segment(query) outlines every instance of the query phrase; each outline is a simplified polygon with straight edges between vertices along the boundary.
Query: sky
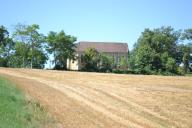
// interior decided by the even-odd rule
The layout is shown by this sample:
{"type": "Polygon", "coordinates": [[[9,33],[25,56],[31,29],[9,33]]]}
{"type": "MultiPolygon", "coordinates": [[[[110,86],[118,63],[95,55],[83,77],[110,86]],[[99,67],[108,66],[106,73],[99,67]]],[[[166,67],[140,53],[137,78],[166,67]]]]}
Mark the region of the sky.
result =
{"type": "Polygon", "coordinates": [[[40,33],[47,35],[49,31],[54,31],[58,32],[64,30],[66,34],[72,35],[77,37],[77,41],[95,41],[118,42],[123,42],[128,43],[130,51],[133,47],[133,45],[137,40],[145,28],[157,28],[163,26],[171,26],[177,29],[184,29],[192,27],[192,0],[0,0],[1,7],[0,8],[0,25],[4,25],[10,32],[14,32],[14,27],[17,23],[30,24],[40,24],[40,33]]]}

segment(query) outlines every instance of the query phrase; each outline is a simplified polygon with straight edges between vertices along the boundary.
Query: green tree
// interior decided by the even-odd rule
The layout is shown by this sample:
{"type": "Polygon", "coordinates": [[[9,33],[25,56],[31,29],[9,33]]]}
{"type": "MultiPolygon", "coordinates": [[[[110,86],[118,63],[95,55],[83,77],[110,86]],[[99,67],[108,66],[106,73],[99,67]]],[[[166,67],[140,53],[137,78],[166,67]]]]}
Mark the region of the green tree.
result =
{"type": "Polygon", "coordinates": [[[131,70],[135,70],[136,69],[136,65],[135,54],[136,51],[135,48],[129,52],[128,57],[128,68],[131,70]]]}
{"type": "Polygon", "coordinates": [[[112,71],[113,60],[112,56],[102,53],[99,55],[99,70],[103,72],[107,72],[112,71]]]}
{"type": "Polygon", "coordinates": [[[8,32],[6,28],[4,26],[0,26],[0,66],[6,66],[6,61],[4,57],[4,48],[6,44],[6,40],[5,42],[7,35],[8,37],[8,32]]]}
{"type": "MultiPolygon", "coordinates": [[[[33,68],[37,68],[40,69],[44,68],[44,64],[45,64],[48,58],[44,51],[42,50],[34,49],[33,52],[34,59],[33,60],[33,68]]],[[[32,53],[28,53],[31,54],[32,56],[32,53]]]]}
{"type": "Polygon", "coordinates": [[[48,53],[53,54],[54,61],[53,59],[54,63],[53,61],[54,65],[56,65],[56,60],[57,62],[56,57],[56,52],[57,54],[56,50],[57,52],[57,47],[59,47],[59,46],[56,40],[57,38],[57,33],[52,31],[50,31],[47,37],[47,40],[48,44],[47,49],[48,53]]]}
{"type": "Polygon", "coordinates": [[[175,59],[174,59],[170,57],[167,59],[166,68],[166,69],[168,72],[175,73],[176,73],[177,68],[175,59]]]}
{"type": "Polygon", "coordinates": [[[127,59],[129,59],[125,57],[121,57],[120,60],[120,68],[124,70],[126,70],[128,68],[128,64],[127,59]]]}
{"type": "Polygon", "coordinates": [[[140,45],[138,49],[135,56],[136,66],[137,70],[139,70],[141,72],[150,72],[152,69],[152,63],[153,57],[155,53],[155,51],[148,45],[140,45]]]}
{"type": "Polygon", "coordinates": [[[188,47],[186,47],[183,57],[183,62],[184,66],[183,64],[184,73],[187,73],[189,68],[190,54],[190,48],[188,47]]]}
{"type": "Polygon", "coordinates": [[[48,36],[47,37],[48,46],[47,51],[51,54],[53,54],[54,58],[55,69],[66,69],[67,58],[68,59],[75,59],[76,55],[75,57],[75,47],[76,47],[74,43],[76,41],[76,37],[69,35],[65,34],[65,32],[64,31],[58,32],[60,33],[52,32],[53,31],[49,32],[48,36]]]}
{"type": "MultiPolygon", "coordinates": [[[[24,56],[22,57],[23,62],[23,66],[29,67],[29,65],[27,65],[25,65],[29,63],[25,61],[31,61],[30,62],[30,66],[32,68],[43,68],[42,64],[43,65],[44,65],[47,59],[47,56],[45,52],[43,46],[44,48],[45,42],[45,37],[44,35],[39,33],[38,31],[39,29],[39,25],[35,24],[29,25],[17,24],[15,28],[15,32],[14,32],[13,36],[16,42],[19,42],[24,44],[26,45],[21,45],[25,47],[21,47],[19,48],[24,48],[26,47],[30,49],[29,50],[26,57],[24,56]],[[25,59],[27,58],[27,60],[25,59]],[[41,60],[42,59],[44,60],[41,60]]],[[[21,51],[17,51],[19,52],[21,53],[21,51]]],[[[24,49],[22,50],[26,51],[24,49]]],[[[24,55],[23,54],[19,54],[22,55],[24,55]]],[[[21,50],[23,49],[18,49],[21,50]]]]}
{"type": "MultiPolygon", "coordinates": [[[[134,56],[135,60],[135,68],[140,71],[143,72],[159,72],[168,70],[166,67],[168,59],[169,58],[175,59],[177,56],[177,43],[180,37],[180,31],[175,31],[173,28],[169,27],[162,27],[160,28],[151,30],[149,29],[145,29],[145,30],[140,37],[135,45],[135,47],[133,53],[135,53],[131,56],[134,56]]],[[[169,61],[174,61],[169,59],[169,61]]]]}
{"type": "Polygon", "coordinates": [[[15,44],[12,39],[12,38],[9,37],[9,33],[7,29],[3,26],[0,26],[0,66],[6,67],[10,67],[11,61],[11,57],[13,53],[14,44],[15,44]]]}
{"type": "Polygon", "coordinates": [[[0,28],[0,47],[3,46],[7,45],[6,44],[6,42],[5,41],[9,34],[9,33],[5,27],[1,25],[0,28]]]}
{"type": "Polygon", "coordinates": [[[189,68],[190,68],[190,64],[189,66],[190,61],[192,61],[192,57],[189,55],[192,54],[192,43],[190,42],[192,39],[192,28],[191,28],[184,30],[184,31],[182,35],[182,40],[185,40],[183,41],[188,42],[188,44],[182,45],[180,47],[180,59],[182,56],[182,60],[184,65],[183,67],[184,73],[187,73],[189,68]]]}
{"type": "Polygon", "coordinates": [[[12,59],[13,54],[14,56],[14,50],[13,52],[14,48],[15,42],[14,43],[12,39],[8,37],[8,39],[7,37],[5,43],[6,41],[6,45],[3,47],[4,51],[4,55],[3,56],[6,62],[6,66],[5,64],[6,67],[11,67],[12,59]]]}
{"type": "Polygon", "coordinates": [[[85,50],[85,53],[81,56],[82,66],[82,70],[89,71],[98,71],[99,58],[99,54],[97,50],[94,48],[89,48],[85,50]]]}
{"type": "Polygon", "coordinates": [[[15,51],[14,55],[12,59],[13,60],[11,66],[12,64],[12,67],[22,68],[23,67],[30,67],[30,61],[29,61],[30,59],[28,54],[29,54],[30,49],[29,45],[22,42],[16,42],[15,45],[14,49],[15,51]]]}

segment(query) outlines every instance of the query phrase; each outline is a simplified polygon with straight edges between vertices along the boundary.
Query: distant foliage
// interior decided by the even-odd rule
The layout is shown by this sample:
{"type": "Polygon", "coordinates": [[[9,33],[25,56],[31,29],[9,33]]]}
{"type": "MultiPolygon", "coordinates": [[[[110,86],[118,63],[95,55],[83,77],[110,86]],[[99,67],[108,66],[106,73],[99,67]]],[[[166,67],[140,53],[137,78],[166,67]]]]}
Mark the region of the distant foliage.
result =
{"type": "Polygon", "coordinates": [[[125,70],[129,69],[128,68],[128,61],[127,63],[128,58],[124,57],[121,57],[120,59],[120,63],[119,68],[125,70]]]}
{"type": "Polygon", "coordinates": [[[147,29],[143,32],[135,45],[135,46],[132,52],[131,50],[131,55],[129,55],[129,61],[130,68],[144,74],[179,74],[178,69],[180,64],[184,62],[184,71],[186,74],[188,67],[189,69],[190,54],[192,51],[189,50],[189,44],[185,45],[178,43],[185,39],[190,40],[191,38],[191,30],[185,30],[183,34],[181,31],[176,31],[171,27],[160,27],[162,28],[152,29],[154,30],[147,29]]]}
{"type": "Polygon", "coordinates": [[[99,54],[97,50],[93,48],[90,48],[86,49],[85,53],[81,56],[82,68],[82,70],[89,71],[98,71],[99,59],[99,54]]]}
{"type": "Polygon", "coordinates": [[[67,58],[74,59],[75,57],[75,51],[74,47],[75,47],[74,43],[77,39],[73,36],[67,35],[62,31],[58,33],[54,32],[50,32],[47,37],[40,33],[39,32],[39,25],[35,24],[30,25],[18,24],[17,24],[12,35],[12,38],[10,38],[8,30],[3,26],[0,26],[0,66],[3,67],[7,67],[28,68],[40,68],[40,69],[44,68],[45,64],[48,59],[48,53],[53,54],[54,54],[54,59],[55,69],[66,69],[66,62],[67,58]]]}
{"type": "Polygon", "coordinates": [[[53,64],[55,65],[54,69],[62,69],[60,70],[66,69],[67,58],[68,59],[75,59],[75,46],[74,42],[76,41],[76,37],[69,35],[65,34],[65,32],[63,31],[61,31],[58,33],[52,31],[48,33],[47,40],[47,44],[48,42],[47,51],[51,54],[53,54],[54,60],[53,59],[53,64]]]}
{"type": "Polygon", "coordinates": [[[82,70],[87,71],[92,71],[107,72],[111,72],[112,70],[113,62],[113,58],[109,55],[103,53],[99,53],[95,48],[87,48],[85,52],[81,57],[82,66],[82,70]]]}
{"type": "Polygon", "coordinates": [[[0,66],[5,67],[10,67],[10,66],[12,62],[11,60],[12,60],[13,53],[13,49],[15,45],[15,42],[13,42],[12,38],[9,37],[9,33],[7,29],[3,26],[0,26],[0,66]]]}
{"type": "Polygon", "coordinates": [[[13,57],[14,62],[12,63],[11,67],[20,67],[27,68],[25,67],[36,68],[44,68],[44,63],[45,65],[46,61],[48,58],[46,54],[44,49],[45,41],[45,37],[44,35],[39,33],[38,31],[39,29],[39,25],[35,24],[29,25],[17,24],[15,27],[15,31],[13,34],[13,39],[16,43],[15,47],[13,49],[15,53],[13,57]]]}
{"type": "Polygon", "coordinates": [[[99,71],[104,72],[111,72],[112,70],[114,61],[112,56],[102,53],[100,53],[99,60],[99,71]]]}
{"type": "MultiPolygon", "coordinates": [[[[100,53],[95,49],[91,48],[87,49],[81,58],[82,62],[82,70],[87,71],[111,72],[122,73],[161,74],[169,75],[176,74],[185,74],[192,71],[192,30],[191,28],[183,30],[178,31],[169,26],[168,27],[162,26],[164,27],[153,29],[145,29],[141,34],[134,46],[133,50],[128,53],[128,58],[119,58],[120,62],[116,66],[114,63],[113,57],[106,54],[100,53]]],[[[0,66],[3,67],[31,68],[44,68],[49,56],[53,56],[52,64],[54,64],[54,69],[58,69],[62,70],[66,69],[67,58],[73,60],[77,59],[75,51],[75,46],[74,42],[77,40],[75,36],[67,35],[64,31],[56,32],[50,31],[47,36],[44,35],[39,32],[40,27],[36,24],[28,25],[21,24],[17,24],[12,35],[10,37],[8,30],[4,26],[0,26],[0,66]]]]}

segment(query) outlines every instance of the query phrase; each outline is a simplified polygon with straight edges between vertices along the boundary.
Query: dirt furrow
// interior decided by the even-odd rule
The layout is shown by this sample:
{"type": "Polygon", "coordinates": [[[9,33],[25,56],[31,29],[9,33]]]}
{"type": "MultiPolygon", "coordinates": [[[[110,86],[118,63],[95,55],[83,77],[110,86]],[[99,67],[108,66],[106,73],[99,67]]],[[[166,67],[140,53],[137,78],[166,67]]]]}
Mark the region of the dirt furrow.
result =
{"type": "MultiPolygon", "coordinates": [[[[136,112],[135,115],[134,115],[132,111],[127,111],[129,107],[127,105],[123,110],[123,105],[122,107],[121,105],[122,109],[118,111],[118,108],[113,107],[113,105],[109,103],[107,103],[107,99],[104,103],[102,99],[99,99],[103,97],[96,98],[98,97],[93,97],[93,94],[87,95],[84,94],[89,93],[90,90],[86,90],[84,93],[82,90],[77,90],[78,87],[76,87],[76,88],[64,85],[57,82],[48,81],[46,80],[30,76],[31,77],[24,75],[26,76],[22,76],[20,73],[20,75],[16,75],[22,77],[29,79],[35,80],[44,84],[45,84],[66,94],[72,98],[74,98],[79,101],[84,103],[93,108],[93,109],[103,113],[105,115],[111,118],[115,121],[117,121],[127,126],[130,125],[135,127],[139,127],[139,125],[138,124],[134,124],[137,123],[138,123],[142,125],[149,126],[149,124],[154,125],[155,122],[152,123],[152,122],[140,116],[136,116],[136,112]],[[67,90],[65,89],[67,89],[72,92],[67,92],[67,90]],[[93,99],[97,99],[97,101],[93,101],[93,99]],[[109,109],[113,110],[112,113],[109,109]],[[91,96],[92,100],[90,100],[89,96],[90,98],[91,96]],[[126,109],[125,109],[126,107],[128,108],[126,109]],[[103,106],[98,106],[101,105],[103,106]],[[114,114],[115,113],[117,114],[114,114]]],[[[105,93],[105,95],[111,96],[111,97],[119,99],[119,97],[114,94],[109,94],[105,93]]],[[[139,109],[136,110],[140,111],[139,109]]],[[[133,104],[132,102],[131,105],[133,104]]],[[[106,99],[108,98],[104,98],[106,99]]],[[[126,102],[127,104],[127,101],[126,102]]],[[[134,106],[135,108],[135,105],[134,106]]],[[[137,106],[138,108],[138,105],[137,106]]],[[[133,107],[132,108],[133,110],[133,107]]]]}
{"type": "Polygon", "coordinates": [[[43,106],[47,107],[49,111],[63,126],[62,128],[83,128],[87,127],[96,128],[107,128],[105,127],[112,128],[127,128],[127,126],[124,126],[115,121],[114,121],[107,117],[93,110],[93,109],[86,105],[76,101],[66,95],[60,91],[57,90],[44,84],[38,82],[34,80],[27,79],[25,78],[6,75],[6,77],[15,83],[26,92],[27,92],[28,95],[33,96],[36,100],[40,101],[43,106]]]}
{"type": "MultiPolygon", "coordinates": [[[[100,105],[101,103],[105,103],[105,105],[111,105],[112,109],[114,105],[116,110],[115,112],[117,112],[120,114],[122,113],[120,112],[127,114],[125,113],[130,113],[135,115],[131,116],[133,118],[134,116],[136,121],[137,120],[140,118],[142,118],[143,122],[145,122],[146,125],[148,121],[149,124],[155,124],[153,125],[158,126],[162,124],[162,122],[168,126],[169,125],[168,118],[165,117],[160,115],[159,114],[152,111],[140,105],[129,100],[127,99],[129,98],[124,98],[123,96],[119,96],[119,95],[112,92],[113,91],[107,90],[107,91],[97,87],[79,86],[74,88],[80,88],[82,89],[78,91],[80,92],[84,92],[85,95],[86,93],[88,98],[90,96],[93,100],[94,98],[101,99],[100,101],[100,105]],[[92,96],[93,96],[95,95],[98,97],[91,97],[92,96]],[[103,102],[102,98],[103,99],[105,99],[105,102],[103,102]],[[120,109],[119,111],[119,107],[121,107],[121,111],[120,109]],[[111,101],[110,103],[106,101],[111,101]],[[109,99],[110,97],[110,100],[106,100],[109,99]],[[153,120],[150,119],[154,118],[153,119],[153,120]],[[89,93],[92,92],[91,94],[89,93]],[[150,117],[149,119],[147,118],[150,117]]],[[[141,123],[142,123],[142,121],[138,121],[141,123]]],[[[163,125],[162,127],[164,127],[163,125]]]]}
{"type": "Polygon", "coordinates": [[[88,127],[92,128],[101,127],[129,127],[138,128],[143,127],[148,128],[169,127],[178,128],[176,127],[184,128],[192,127],[191,119],[192,115],[191,111],[192,105],[192,78],[188,77],[176,77],[154,76],[130,75],[103,74],[94,73],[72,72],[53,71],[41,70],[17,69],[8,69],[0,68],[0,73],[10,75],[15,79],[19,80],[22,85],[31,93],[44,104],[49,106],[50,111],[59,118],[60,121],[67,127],[88,127]]]}
{"type": "MultiPolygon", "coordinates": [[[[99,112],[100,112],[106,116],[117,122],[122,124],[128,127],[133,128],[131,127],[138,128],[142,128],[141,126],[130,121],[123,118],[112,113],[103,107],[100,106],[95,103],[92,102],[79,95],[76,91],[74,93],[74,89],[70,88],[66,86],[63,86],[63,84],[59,84],[54,82],[42,79],[34,77],[30,76],[32,77],[27,76],[23,76],[20,74],[12,74],[13,77],[14,76],[19,77],[27,79],[34,80],[38,82],[42,83],[57,90],[62,92],[68,96],[69,97],[87,105],[93,109],[99,112]]],[[[7,75],[11,75],[11,74],[8,73],[7,75]]]]}
{"type": "MultiPolygon", "coordinates": [[[[141,126],[133,122],[131,122],[131,121],[121,117],[111,112],[104,107],[98,105],[98,100],[97,102],[93,102],[89,100],[86,98],[84,98],[89,96],[83,95],[85,94],[81,92],[76,90],[77,89],[72,88],[68,86],[63,86],[63,84],[59,84],[51,81],[44,80],[32,78],[34,80],[36,80],[53,88],[58,90],[59,91],[63,92],[65,94],[69,97],[79,101],[79,102],[83,103],[87,105],[93,109],[99,112],[101,112],[101,113],[115,121],[120,123],[131,128],[132,127],[137,128],[141,128],[141,126]]],[[[101,105],[101,102],[100,103],[101,105]]]]}

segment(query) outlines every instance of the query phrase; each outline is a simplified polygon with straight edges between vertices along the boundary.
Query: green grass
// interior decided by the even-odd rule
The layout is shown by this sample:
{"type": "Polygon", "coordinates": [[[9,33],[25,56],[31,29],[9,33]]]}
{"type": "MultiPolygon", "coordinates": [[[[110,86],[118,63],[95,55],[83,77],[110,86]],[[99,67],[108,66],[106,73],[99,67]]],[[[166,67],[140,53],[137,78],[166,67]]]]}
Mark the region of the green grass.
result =
{"type": "Polygon", "coordinates": [[[13,84],[1,77],[0,78],[0,128],[33,128],[44,127],[52,124],[54,126],[55,121],[50,116],[47,112],[39,103],[25,98],[24,94],[13,84]]]}

